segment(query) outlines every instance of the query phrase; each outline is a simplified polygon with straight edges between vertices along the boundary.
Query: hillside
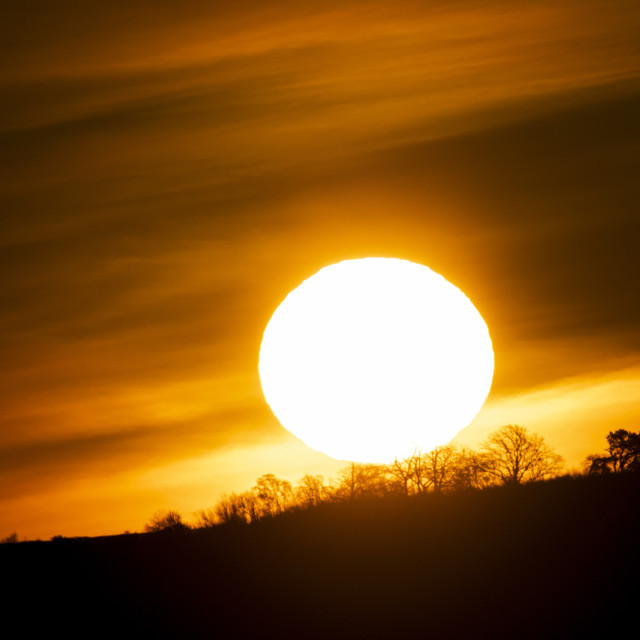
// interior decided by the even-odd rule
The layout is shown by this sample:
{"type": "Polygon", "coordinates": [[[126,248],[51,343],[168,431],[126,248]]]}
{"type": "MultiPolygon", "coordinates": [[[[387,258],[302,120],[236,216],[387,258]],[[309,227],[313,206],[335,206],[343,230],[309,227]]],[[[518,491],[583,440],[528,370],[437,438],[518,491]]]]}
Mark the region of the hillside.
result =
{"type": "Polygon", "coordinates": [[[640,473],[607,477],[562,478],[549,482],[452,494],[370,500],[322,506],[245,526],[222,526],[210,529],[1,545],[0,559],[9,591],[7,611],[30,610],[23,625],[45,631],[60,629],[67,635],[91,635],[98,631],[147,637],[281,637],[360,638],[383,637],[569,638],[601,632],[607,637],[618,637],[627,622],[635,624],[640,563],[640,473]]]}

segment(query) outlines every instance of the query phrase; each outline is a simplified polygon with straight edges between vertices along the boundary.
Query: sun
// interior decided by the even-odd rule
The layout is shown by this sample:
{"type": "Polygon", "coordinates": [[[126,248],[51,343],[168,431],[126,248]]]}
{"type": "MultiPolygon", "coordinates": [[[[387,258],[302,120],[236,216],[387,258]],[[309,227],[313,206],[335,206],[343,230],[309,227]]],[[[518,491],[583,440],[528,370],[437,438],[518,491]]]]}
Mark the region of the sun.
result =
{"type": "Polygon", "coordinates": [[[448,442],[475,417],[487,397],[493,377],[494,355],[486,322],[463,292],[426,266],[395,258],[369,258],[345,261],[325,267],[293,289],[275,311],[264,332],[259,359],[259,373],[266,400],[282,425],[309,446],[336,459],[384,463],[409,456],[416,448],[425,452],[448,442]]]}

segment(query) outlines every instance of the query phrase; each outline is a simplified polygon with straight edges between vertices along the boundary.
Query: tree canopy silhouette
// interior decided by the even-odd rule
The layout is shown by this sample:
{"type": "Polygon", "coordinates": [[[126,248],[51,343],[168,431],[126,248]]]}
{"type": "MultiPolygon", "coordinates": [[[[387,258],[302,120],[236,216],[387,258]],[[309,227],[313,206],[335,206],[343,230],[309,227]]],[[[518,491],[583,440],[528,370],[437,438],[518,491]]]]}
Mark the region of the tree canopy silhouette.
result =
{"type": "Polygon", "coordinates": [[[607,455],[592,455],[587,458],[588,468],[588,473],[595,474],[617,473],[631,471],[640,471],[640,433],[636,433],[623,429],[609,432],[606,438],[608,444],[606,448],[607,455]]]}

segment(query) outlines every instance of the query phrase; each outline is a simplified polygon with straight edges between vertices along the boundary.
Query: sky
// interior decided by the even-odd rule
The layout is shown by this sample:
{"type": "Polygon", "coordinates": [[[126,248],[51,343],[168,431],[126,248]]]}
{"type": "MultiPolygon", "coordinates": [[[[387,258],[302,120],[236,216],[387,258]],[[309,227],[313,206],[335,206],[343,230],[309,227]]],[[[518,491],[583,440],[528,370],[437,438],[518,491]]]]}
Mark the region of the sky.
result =
{"type": "Polygon", "coordinates": [[[261,336],[272,313],[287,293],[326,264],[368,256],[397,257],[427,265],[464,291],[485,319],[493,342],[496,366],[492,390],[484,408],[457,441],[477,447],[489,432],[506,424],[520,424],[541,435],[577,470],[588,454],[603,451],[606,433],[615,428],[640,429],[640,214],[640,5],[634,0],[367,2],[356,0],[312,2],[96,0],[64,3],[35,0],[1,6],[0,109],[0,244],[0,538],[15,531],[27,539],[140,531],[156,509],[176,509],[186,516],[211,506],[224,493],[246,490],[265,472],[295,481],[307,472],[332,477],[345,464],[311,450],[280,426],[263,399],[257,368],[261,336]]]}

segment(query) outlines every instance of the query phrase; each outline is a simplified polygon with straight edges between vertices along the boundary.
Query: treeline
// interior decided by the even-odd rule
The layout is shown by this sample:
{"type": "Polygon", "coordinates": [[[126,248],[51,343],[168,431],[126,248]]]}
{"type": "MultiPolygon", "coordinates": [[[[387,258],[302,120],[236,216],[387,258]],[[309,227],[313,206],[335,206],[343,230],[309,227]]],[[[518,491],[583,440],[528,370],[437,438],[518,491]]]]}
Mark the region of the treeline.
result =
{"type": "MultiPolygon", "coordinates": [[[[295,485],[272,474],[266,474],[258,478],[254,487],[241,493],[224,494],[214,506],[196,514],[195,522],[188,525],[177,511],[157,512],[145,527],[146,531],[174,530],[189,527],[202,528],[225,524],[248,524],[292,510],[311,507],[330,502],[343,502],[365,497],[382,497],[390,495],[412,495],[484,488],[501,484],[520,484],[555,477],[564,471],[564,460],[539,436],[518,425],[508,425],[490,434],[478,451],[453,445],[440,446],[427,453],[416,451],[410,456],[387,465],[351,463],[340,471],[335,479],[325,482],[324,476],[307,474],[295,485]]],[[[606,454],[588,456],[584,472],[592,474],[616,473],[640,469],[640,435],[621,429],[607,435],[606,454]]]]}
{"type": "MultiPolygon", "coordinates": [[[[541,437],[518,425],[508,425],[491,434],[478,451],[453,445],[439,446],[429,452],[416,451],[410,456],[387,465],[352,463],[342,469],[336,478],[326,483],[322,475],[306,475],[295,485],[270,473],[258,478],[254,487],[242,493],[224,494],[213,507],[198,512],[194,527],[208,527],[229,523],[251,523],[267,517],[273,517],[291,509],[312,507],[327,502],[347,501],[365,497],[382,497],[388,495],[414,495],[429,492],[446,492],[467,489],[479,489],[498,484],[516,484],[549,478],[557,475],[563,470],[564,461],[541,437]]],[[[188,527],[176,511],[158,512],[146,526],[147,532],[188,527]]]]}

